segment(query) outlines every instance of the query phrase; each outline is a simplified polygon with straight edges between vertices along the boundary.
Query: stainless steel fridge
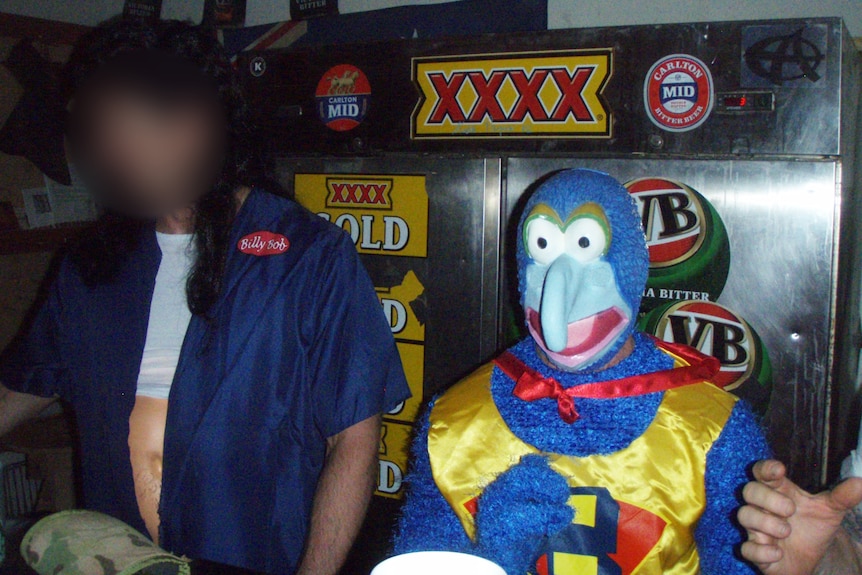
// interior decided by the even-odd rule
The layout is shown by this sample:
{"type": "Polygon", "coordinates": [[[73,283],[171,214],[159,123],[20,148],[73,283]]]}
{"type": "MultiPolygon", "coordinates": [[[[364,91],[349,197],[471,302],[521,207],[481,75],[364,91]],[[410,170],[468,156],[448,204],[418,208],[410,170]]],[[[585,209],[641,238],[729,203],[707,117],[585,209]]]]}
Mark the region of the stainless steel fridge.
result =
{"type": "Polygon", "coordinates": [[[860,57],[840,19],[813,19],[584,29],[424,41],[416,40],[245,54],[238,60],[252,108],[264,130],[280,183],[304,205],[350,232],[374,281],[417,397],[385,417],[377,497],[363,535],[367,543],[353,561],[357,573],[383,553],[402,490],[410,432],[422,403],[523,334],[514,284],[514,233],[521,200],[547,174],[573,166],[603,170],[625,183],[640,208],[652,262],[639,325],[661,338],[688,343],[721,359],[720,383],[749,402],[761,414],[776,455],[788,463],[792,477],[809,488],[832,481],[839,461],[854,445],[862,405],[857,374],[860,344],[860,177],[858,164],[860,57]]]}

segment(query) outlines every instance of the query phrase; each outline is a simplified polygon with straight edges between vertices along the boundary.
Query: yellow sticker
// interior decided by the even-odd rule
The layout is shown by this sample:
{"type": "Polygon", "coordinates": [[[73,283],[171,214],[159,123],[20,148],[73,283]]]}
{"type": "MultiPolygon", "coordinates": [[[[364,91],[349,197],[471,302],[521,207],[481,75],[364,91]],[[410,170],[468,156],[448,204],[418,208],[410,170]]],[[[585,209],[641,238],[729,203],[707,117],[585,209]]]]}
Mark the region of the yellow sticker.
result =
{"type": "Polygon", "coordinates": [[[413,175],[301,174],[295,174],[295,198],[308,209],[347,231],[350,235],[360,253],[390,256],[427,257],[428,199],[425,184],[425,176],[413,175]]]}
{"type": "Polygon", "coordinates": [[[412,308],[411,304],[424,293],[424,287],[411,269],[405,275],[401,284],[390,288],[375,288],[395,339],[416,342],[423,342],[425,338],[425,325],[420,323],[412,308]]]}
{"type": "Polygon", "coordinates": [[[375,494],[384,497],[399,499],[403,496],[403,480],[406,473],[409,456],[410,442],[412,435],[412,426],[384,421],[381,428],[381,436],[379,452],[379,462],[377,486],[375,494]]]}
{"type": "Polygon", "coordinates": [[[423,295],[425,289],[414,272],[410,270],[406,274],[400,285],[389,288],[376,288],[377,294],[393,334],[412,395],[413,396],[383,416],[388,419],[404,422],[414,422],[423,398],[424,376],[424,353],[425,325],[418,320],[411,304],[423,295]]]}
{"type": "Polygon", "coordinates": [[[413,79],[422,95],[412,117],[412,135],[414,139],[437,138],[443,139],[504,137],[529,138],[610,138],[612,128],[611,111],[601,95],[612,74],[613,49],[598,49],[551,52],[489,54],[443,57],[413,58],[413,79]]]}

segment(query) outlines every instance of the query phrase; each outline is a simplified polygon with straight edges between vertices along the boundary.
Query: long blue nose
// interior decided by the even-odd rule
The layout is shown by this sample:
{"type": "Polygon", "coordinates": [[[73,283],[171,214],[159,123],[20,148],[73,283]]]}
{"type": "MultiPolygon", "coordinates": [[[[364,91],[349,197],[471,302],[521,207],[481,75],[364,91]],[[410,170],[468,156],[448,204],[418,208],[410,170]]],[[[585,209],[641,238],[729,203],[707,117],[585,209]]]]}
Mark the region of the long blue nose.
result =
{"type": "Polygon", "coordinates": [[[546,347],[551,351],[557,353],[564,351],[568,343],[568,317],[584,279],[583,266],[570,256],[563,254],[552,263],[545,277],[542,296],[540,315],[543,339],[546,347]]]}

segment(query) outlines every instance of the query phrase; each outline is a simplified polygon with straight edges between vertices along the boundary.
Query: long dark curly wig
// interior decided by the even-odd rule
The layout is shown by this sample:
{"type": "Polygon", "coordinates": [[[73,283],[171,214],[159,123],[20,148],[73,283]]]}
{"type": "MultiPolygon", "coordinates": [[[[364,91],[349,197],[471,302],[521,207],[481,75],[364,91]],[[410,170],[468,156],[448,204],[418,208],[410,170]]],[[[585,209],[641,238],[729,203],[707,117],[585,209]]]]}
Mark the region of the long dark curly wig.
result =
{"type": "MultiPolygon", "coordinates": [[[[136,89],[169,84],[173,90],[199,90],[202,86],[214,93],[224,113],[225,139],[224,154],[220,172],[214,185],[199,198],[194,207],[194,238],[197,256],[186,285],[187,301],[193,314],[206,316],[218,298],[222,284],[231,226],[237,210],[236,190],[241,186],[252,186],[264,178],[265,170],[252,138],[252,129],[247,119],[247,107],[230,61],[211,29],[179,21],[148,22],[117,19],[104,23],[82,38],[75,48],[65,69],[65,94],[71,104],[68,131],[73,151],[81,131],[76,129],[75,98],[86,94],[88,83],[108,69],[113,78],[136,89]],[[156,66],[136,65],[142,54],[148,63],[170,60],[179,64],[172,72],[193,71],[202,82],[183,82],[180,75],[166,83],[165,71],[156,66]],[[151,74],[162,77],[149,78],[151,74]]],[[[144,230],[153,223],[107,209],[89,232],[85,234],[70,256],[88,285],[99,285],[113,280],[130,252],[136,248],[144,230]]]]}

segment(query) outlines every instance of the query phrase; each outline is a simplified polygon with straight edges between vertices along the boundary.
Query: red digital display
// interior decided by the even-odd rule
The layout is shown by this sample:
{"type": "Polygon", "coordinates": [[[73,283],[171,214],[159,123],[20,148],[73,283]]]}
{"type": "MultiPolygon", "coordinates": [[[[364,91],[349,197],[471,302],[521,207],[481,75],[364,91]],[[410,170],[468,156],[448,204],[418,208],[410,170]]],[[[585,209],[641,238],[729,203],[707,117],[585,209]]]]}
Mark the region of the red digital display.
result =
{"type": "Polygon", "coordinates": [[[742,108],[746,107],[747,101],[747,96],[729,96],[724,98],[724,108],[742,108]]]}
{"type": "Polygon", "coordinates": [[[735,92],[721,93],[717,95],[717,106],[719,113],[726,112],[772,112],[775,108],[775,95],[771,92],[762,92],[758,91],[746,92],[735,92]]]}

